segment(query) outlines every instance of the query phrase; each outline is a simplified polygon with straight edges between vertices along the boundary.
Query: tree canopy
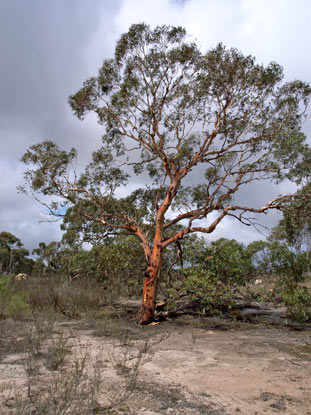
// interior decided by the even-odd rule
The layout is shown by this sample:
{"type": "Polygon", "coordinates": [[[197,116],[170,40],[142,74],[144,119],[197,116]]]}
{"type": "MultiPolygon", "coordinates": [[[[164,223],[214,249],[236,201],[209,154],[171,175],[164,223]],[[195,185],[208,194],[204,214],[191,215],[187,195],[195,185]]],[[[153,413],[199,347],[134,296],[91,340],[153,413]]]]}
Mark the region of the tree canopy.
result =
{"type": "Polygon", "coordinates": [[[117,41],[114,58],[105,60],[97,75],[88,79],[77,93],[69,97],[69,103],[75,115],[82,120],[90,112],[94,112],[103,128],[102,147],[93,153],[92,161],[79,176],[74,170],[76,150],[65,152],[50,140],[31,146],[21,160],[31,166],[25,173],[26,184],[23,190],[54,197],[52,203],[44,202],[52,215],[80,217],[81,230],[92,231],[96,225],[102,235],[129,233],[139,238],[147,261],[140,322],[148,322],[153,316],[162,255],[166,247],[195,232],[210,234],[227,215],[245,224],[251,224],[249,213],[260,213],[280,207],[287,195],[278,195],[259,206],[241,204],[237,196],[239,188],[257,180],[280,181],[288,179],[300,184],[305,183],[310,172],[311,153],[301,129],[311,94],[310,86],[302,81],[283,82],[283,70],[278,64],[272,63],[266,66],[257,64],[252,56],[245,56],[237,50],[220,44],[203,54],[182,27],[158,26],[153,30],[145,24],[135,24],[117,41]],[[135,176],[137,185],[132,192],[127,191],[135,176]]]}
{"type": "Polygon", "coordinates": [[[31,272],[33,265],[34,261],[28,257],[29,251],[24,248],[21,240],[14,235],[9,232],[3,231],[0,234],[0,274],[3,273],[9,274],[13,273],[26,272],[31,272]]]}

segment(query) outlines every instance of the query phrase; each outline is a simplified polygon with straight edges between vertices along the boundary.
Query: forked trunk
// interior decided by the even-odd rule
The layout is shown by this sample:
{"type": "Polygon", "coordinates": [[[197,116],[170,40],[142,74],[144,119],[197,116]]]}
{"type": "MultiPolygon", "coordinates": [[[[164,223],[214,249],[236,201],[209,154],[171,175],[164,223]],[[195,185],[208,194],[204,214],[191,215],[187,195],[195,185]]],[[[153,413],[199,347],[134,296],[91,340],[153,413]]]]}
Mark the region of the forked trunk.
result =
{"type": "Polygon", "coordinates": [[[156,250],[152,255],[148,263],[147,269],[144,274],[144,285],[142,299],[142,303],[141,308],[138,314],[138,320],[140,324],[148,324],[154,320],[154,315],[156,303],[157,293],[157,288],[160,271],[161,259],[161,254],[160,250],[156,250]]]}

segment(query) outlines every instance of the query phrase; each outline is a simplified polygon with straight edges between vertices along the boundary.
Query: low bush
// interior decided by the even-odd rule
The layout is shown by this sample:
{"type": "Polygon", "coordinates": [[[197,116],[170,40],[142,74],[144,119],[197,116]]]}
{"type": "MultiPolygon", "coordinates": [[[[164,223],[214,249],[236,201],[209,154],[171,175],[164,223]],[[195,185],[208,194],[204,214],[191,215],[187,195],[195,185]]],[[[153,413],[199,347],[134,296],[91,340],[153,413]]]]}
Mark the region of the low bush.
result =
{"type": "Polygon", "coordinates": [[[6,307],[7,315],[15,320],[21,320],[29,315],[30,308],[28,302],[28,296],[26,292],[22,291],[15,293],[12,294],[10,299],[6,307]]]}
{"type": "Polygon", "coordinates": [[[8,286],[5,276],[1,275],[0,278],[0,316],[1,318],[5,318],[7,314],[7,306],[10,298],[12,294],[12,291],[8,286]]]}
{"type": "Polygon", "coordinates": [[[292,319],[302,322],[308,321],[311,317],[311,290],[305,285],[300,285],[295,282],[291,281],[282,281],[279,285],[279,294],[283,302],[287,308],[287,316],[292,319]]]}
{"type": "Polygon", "coordinates": [[[15,320],[22,319],[28,316],[30,310],[28,302],[28,296],[26,292],[16,284],[14,284],[13,277],[9,275],[0,275],[0,318],[7,318],[9,317],[15,319],[15,320]]]}
{"type": "Polygon", "coordinates": [[[191,296],[192,300],[198,301],[199,306],[203,314],[208,313],[214,314],[220,312],[220,310],[225,310],[229,308],[232,303],[232,292],[229,286],[224,284],[223,282],[212,273],[202,268],[192,268],[186,272],[186,278],[184,279],[182,288],[191,296]]]}

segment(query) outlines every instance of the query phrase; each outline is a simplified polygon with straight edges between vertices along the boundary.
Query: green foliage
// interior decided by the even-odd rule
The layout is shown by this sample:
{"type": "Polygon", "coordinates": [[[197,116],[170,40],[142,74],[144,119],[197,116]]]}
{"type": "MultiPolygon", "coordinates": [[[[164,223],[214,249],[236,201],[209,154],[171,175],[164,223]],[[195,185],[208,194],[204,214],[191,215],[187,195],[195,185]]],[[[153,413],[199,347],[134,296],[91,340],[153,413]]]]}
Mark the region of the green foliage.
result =
{"type": "Polygon", "coordinates": [[[193,238],[184,245],[184,260],[187,265],[185,272],[185,278],[182,284],[182,291],[188,292],[193,300],[197,300],[202,311],[210,313],[222,310],[226,310],[232,306],[234,290],[239,286],[243,285],[251,278],[254,268],[249,253],[243,244],[239,243],[235,240],[230,240],[222,238],[210,243],[203,239],[193,238]]]}
{"type": "Polygon", "coordinates": [[[224,238],[221,238],[211,244],[208,250],[207,248],[206,268],[217,276],[219,280],[228,285],[239,285],[244,284],[251,275],[253,271],[253,266],[251,260],[246,251],[244,245],[234,240],[228,240],[224,238]]]}
{"type": "Polygon", "coordinates": [[[287,280],[279,282],[278,288],[278,292],[287,308],[287,313],[288,317],[301,322],[308,321],[311,317],[311,289],[304,285],[300,285],[287,280]]]}
{"type": "Polygon", "coordinates": [[[303,186],[291,200],[284,204],[282,211],[284,217],[279,221],[278,225],[273,228],[269,238],[270,241],[275,242],[285,242],[299,253],[301,253],[304,247],[309,253],[311,249],[311,241],[310,237],[311,233],[310,201],[311,197],[311,184],[309,183],[303,186]]]}
{"type": "Polygon", "coordinates": [[[0,318],[5,318],[9,317],[15,319],[22,319],[28,316],[30,310],[28,302],[28,296],[26,292],[17,288],[12,284],[12,280],[11,276],[0,275],[0,318]]]}
{"type": "Polygon", "coordinates": [[[229,286],[235,286],[243,284],[250,278],[254,270],[252,259],[244,245],[233,239],[231,240],[222,238],[208,244],[205,239],[193,239],[185,244],[185,252],[184,259],[193,266],[204,267],[207,271],[212,273],[218,280],[229,286]]]}
{"type": "Polygon", "coordinates": [[[85,250],[78,246],[74,245],[70,246],[65,243],[53,241],[47,245],[43,242],[39,243],[39,247],[33,250],[33,254],[37,255],[38,258],[34,267],[34,274],[40,276],[54,274],[59,276],[64,275],[68,276],[68,280],[79,276],[82,277],[94,277],[95,275],[96,264],[95,257],[87,250],[85,250]]]}
{"type": "Polygon", "coordinates": [[[35,269],[36,273],[48,272],[48,273],[60,271],[61,267],[61,252],[60,254],[61,247],[60,243],[53,241],[47,245],[43,242],[40,242],[38,248],[33,249],[32,253],[38,257],[36,263],[35,269]]]}
{"type": "Polygon", "coordinates": [[[305,252],[300,254],[290,249],[287,245],[276,242],[254,241],[246,247],[234,240],[220,239],[209,244],[205,240],[194,238],[185,245],[184,258],[188,265],[182,287],[192,298],[197,300],[204,311],[220,310],[230,308],[235,288],[249,281],[253,281],[254,276],[258,276],[266,281],[266,285],[270,281],[270,289],[263,287],[258,287],[257,294],[249,292],[258,301],[282,302],[287,308],[288,317],[301,321],[307,321],[310,315],[311,292],[305,282],[308,277],[308,257],[305,252]]]}
{"type": "Polygon", "coordinates": [[[0,272],[9,274],[14,273],[31,273],[34,262],[32,259],[28,258],[29,254],[28,250],[22,248],[23,244],[21,243],[20,239],[8,232],[0,232],[0,272]]]}
{"type": "Polygon", "coordinates": [[[30,308],[28,302],[28,296],[26,292],[21,291],[13,294],[12,295],[9,302],[8,303],[6,309],[8,316],[14,319],[19,320],[23,319],[24,318],[29,314],[30,308]]]}
{"type": "Polygon", "coordinates": [[[182,288],[188,292],[193,300],[199,301],[199,306],[203,313],[213,313],[228,309],[232,303],[232,293],[229,287],[227,286],[212,273],[205,269],[199,268],[192,268],[186,272],[186,276],[182,288]]]}
{"type": "Polygon", "coordinates": [[[6,280],[6,276],[2,275],[0,275],[0,318],[2,318],[6,316],[7,312],[7,306],[9,302],[12,295],[12,290],[10,289],[6,280]]]}
{"type": "MultiPolygon", "coordinates": [[[[29,150],[23,155],[22,160],[25,164],[30,166],[40,164],[40,168],[36,170],[29,169],[25,174],[26,179],[31,181],[34,190],[40,190],[43,194],[48,195],[54,194],[56,189],[59,192],[64,186],[66,187],[67,178],[66,174],[67,170],[67,166],[74,162],[76,157],[76,153],[75,149],[71,149],[68,153],[59,149],[57,145],[51,141],[46,140],[39,144],[31,146],[29,150]]],[[[22,186],[19,190],[23,191],[25,190],[22,186]]]]}
{"type": "Polygon", "coordinates": [[[141,292],[141,285],[142,277],[145,266],[145,262],[144,253],[136,237],[128,237],[126,238],[116,238],[109,243],[108,242],[99,247],[94,247],[90,253],[96,260],[96,279],[105,284],[107,288],[113,291],[115,295],[138,296],[141,292]]]}
{"type": "Polygon", "coordinates": [[[296,254],[292,251],[286,245],[275,242],[269,245],[270,260],[273,268],[273,272],[277,275],[283,276],[287,279],[292,280],[298,282],[304,280],[308,265],[307,258],[306,254],[296,254]]]}
{"type": "MultiPolygon", "coordinates": [[[[288,317],[299,321],[307,321],[310,315],[311,297],[311,292],[307,284],[309,276],[308,270],[310,265],[309,260],[308,253],[293,249],[293,245],[279,242],[282,241],[288,241],[286,233],[289,230],[284,227],[284,220],[282,220],[277,227],[273,228],[270,236],[267,242],[261,241],[256,241],[250,244],[247,248],[256,269],[256,274],[267,281],[270,281],[270,291],[266,291],[263,287],[259,296],[265,300],[276,302],[282,302],[287,308],[287,313],[288,317]]],[[[261,300],[258,296],[256,300],[261,300]]]]}
{"type": "Polygon", "coordinates": [[[278,242],[260,241],[254,241],[245,249],[252,262],[254,269],[254,276],[277,276],[298,282],[300,281],[304,281],[307,275],[309,260],[306,252],[301,253],[293,251],[287,244],[278,242]]]}
{"type": "Polygon", "coordinates": [[[129,236],[125,237],[116,237],[108,239],[102,244],[93,246],[91,249],[87,250],[77,245],[67,246],[62,243],[51,242],[48,246],[41,242],[38,249],[33,251],[38,257],[34,270],[40,277],[46,275],[53,279],[52,274],[59,277],[67,276],[67,281],[74,280],[84,280],[86,285],[88,280],[98,281],[107,290],[115,297],[120,295],[133,296],[137,296],[141,291],[141,282],[143,273],[145,266],[145,259],[143,250],[140,245],[138,238],[129,236]]]}

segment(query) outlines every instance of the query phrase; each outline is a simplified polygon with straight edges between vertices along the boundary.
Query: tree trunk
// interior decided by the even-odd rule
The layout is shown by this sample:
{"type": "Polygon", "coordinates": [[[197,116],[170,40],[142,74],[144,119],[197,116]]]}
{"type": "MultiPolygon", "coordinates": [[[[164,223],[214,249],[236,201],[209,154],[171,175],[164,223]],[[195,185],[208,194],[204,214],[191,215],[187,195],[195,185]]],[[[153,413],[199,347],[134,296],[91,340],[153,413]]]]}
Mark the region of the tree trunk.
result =
{"type": "Polygon", "coordinates": [[[161,249],[158,245],[153,251],[151,256],[146,270],[144,274],[144,285],[142,299],[142,305],[138,314],[138,320],[140,324],[147,324],[153,321],[157,295],[157,291],[158,281],[160,273],[161,259],[161,249]]]}
{"type": "Polygon", "coordinates": [[[306,249],[307,267],[307,273],[309,277],[310,275],[310,260],[311,242],[310,231],[311,230],[307,229],[306,238],[306,249]]]}

